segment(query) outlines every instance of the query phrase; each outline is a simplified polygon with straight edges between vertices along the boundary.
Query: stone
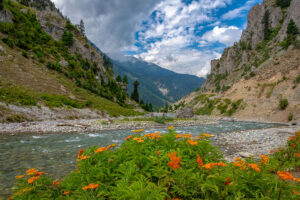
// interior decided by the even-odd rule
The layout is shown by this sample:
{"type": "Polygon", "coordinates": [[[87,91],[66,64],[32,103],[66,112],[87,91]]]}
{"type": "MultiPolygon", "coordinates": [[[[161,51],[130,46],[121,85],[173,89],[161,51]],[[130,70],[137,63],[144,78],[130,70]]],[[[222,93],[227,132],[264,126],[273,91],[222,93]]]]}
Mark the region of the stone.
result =
{"type": "Polygon", "coordinates": [[[190,118],[194,117],[194,112],[192,108],[182,108],[184,109],[177,110],[176,113],[176,117],[179,118],[190,118]]]}
{"type": "Polygon", "coordinates": [[[15,59],[14,58],[12,55],[8,55],[8,59],[11,60],[15,59]]]}
{"type": "Polygon", "coordinates": [[[295,121],[293,122],[291,122],[291,126],[296,126],[297,124],[297,122],[295,121]]]}
{"type": "Polygon", "coordinates": [[[12,23],[13,21],[13,14],[9,11],[5,10],[1,10],[0,13],[0,22],[8,22],[12,23]]]}
{"type": "Polygon", "coordinates": [[[58,63],[63,67],[66,67],[69,63],[67,61],[63,60],[58,63]]]}
{"type": "Polygon", "coordinates": [[[246,152],[240,152],[239,155],[243,158],[249,158],[254,157],[254,155],[250,153],[246,152]]]}
{"type": "Polygon", "coordinates": [[[6,49],[2,46],[1,45],[0,43],[0,53],[3,52],[1,53],[6,53],[6,49]]]}

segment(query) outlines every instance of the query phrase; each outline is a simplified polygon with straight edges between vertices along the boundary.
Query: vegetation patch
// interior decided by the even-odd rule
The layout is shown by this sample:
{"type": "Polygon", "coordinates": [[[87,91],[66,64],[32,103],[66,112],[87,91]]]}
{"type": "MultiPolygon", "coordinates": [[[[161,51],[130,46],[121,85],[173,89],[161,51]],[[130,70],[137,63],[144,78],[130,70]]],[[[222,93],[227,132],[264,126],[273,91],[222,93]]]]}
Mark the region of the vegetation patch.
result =
{"type": "Polygon", "coordinates": [[[23,174],[16,177],[16,185],[14,189],[13,199],[21,200],[30,199],[138,199],[232,199],[299,199],[300,179],[293,176],[287,169],[295,169],[300,166],[300,133],[296,133],[295,136],[291,137],[286,148],[275,150],[269,155],[260,155],[259,160],[236,158],[234,162],[226,162],[221,153],[213,146],[208,139],[211,135],[205,133],[193,138],[191,134],[177,134],[173,127],[169,127],[169,133],[164,134],[158,133],[142,134],[143,130],[136,130],[137,135],[130,135],[119,148],[113,144],[106,147],[92,147],[78,152],[76,170],[60,180],[51,179],[47,174],[34,168],[28,170],[23,174]]]}
{"type": "Polygon", "coordinates": [[[288,104],[289,104],[287,99],[280,99],[279,103],[279,107],[281,110],[285,110],[287,108],[288,104]]]}

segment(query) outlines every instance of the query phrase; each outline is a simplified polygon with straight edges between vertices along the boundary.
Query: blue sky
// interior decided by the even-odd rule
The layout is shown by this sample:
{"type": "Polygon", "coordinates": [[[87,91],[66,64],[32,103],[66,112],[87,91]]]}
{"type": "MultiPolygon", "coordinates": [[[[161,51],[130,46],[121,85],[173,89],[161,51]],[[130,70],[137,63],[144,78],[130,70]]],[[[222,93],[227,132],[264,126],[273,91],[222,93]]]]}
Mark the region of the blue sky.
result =
{"type": "Polygon", "coordinates": [[[68,0],[54,0],[57,6],[62,10],[63,14],[71,18],[72,22],[77,23],[81,18],[86,22],[87,36],[93,41],[105,52],[113,57],[126,56],[133,56],[140,59],[157,64],[162,67],[172,70],[179,73],[186,73],[204,77],[210,70],[210,60],[220,57],[224,48],[230,46],[235,42],[239,40],[243,29],[246,29],[247,17],[247,13],[254,4],[263,2],[260,0],[150,0],[143,1],[139,0],[84,0],[80,1],[68,0]]]}

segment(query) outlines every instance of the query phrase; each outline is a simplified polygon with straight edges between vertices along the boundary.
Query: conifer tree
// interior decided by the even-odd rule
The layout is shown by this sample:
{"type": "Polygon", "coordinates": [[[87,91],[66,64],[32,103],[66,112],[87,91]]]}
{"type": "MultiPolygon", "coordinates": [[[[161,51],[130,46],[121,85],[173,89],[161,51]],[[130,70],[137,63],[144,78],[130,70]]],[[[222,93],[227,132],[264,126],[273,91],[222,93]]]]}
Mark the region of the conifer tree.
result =
{"type": "Polygon", "coordinates": [[[137,102],[138,104],[139,100],[139,96],[138,89],[139,83],[137,79],[133,84],[134,88],[134,89],[131,95],[131,98],[137,102]]]}
{"type": "Polygon", "coordinates": [[[123,83],[128,84],[128,80],[126,74],[123,78],[123,83]]]}
{"type": "Polygon", "coordinates": [[[263,18],[263,21],[262,21],[264,25],[264,40],[268,40],[270,39],[270,35],[269,20],[270,14],[268,10],[266,10],[263,18]]]}
{"type": "Polygon", "coordinates": [[[85,26],[83,20],[81,19],[79,26],[79,30],[82,35],[85,35],[85,26]]]}
{"type": "Polygon", "coordinates": [[[4,0],[0,0],[0,9],[1,11],[4,7],[4,0]]]}
{"type": "Polygon", "coordinates": [[[295,36],[295,35],[299,34],[299,30],[297,26],[293,20],[294,19],[291,19],[288,25],[287,30],[287,35],[291,35],[295,36]]]}
{"type": "Polygon", "coordinates": [[[122,82],[122,79],[120,75],[119,74],[116,78],[117,83],[118,82],[122,82]]]}

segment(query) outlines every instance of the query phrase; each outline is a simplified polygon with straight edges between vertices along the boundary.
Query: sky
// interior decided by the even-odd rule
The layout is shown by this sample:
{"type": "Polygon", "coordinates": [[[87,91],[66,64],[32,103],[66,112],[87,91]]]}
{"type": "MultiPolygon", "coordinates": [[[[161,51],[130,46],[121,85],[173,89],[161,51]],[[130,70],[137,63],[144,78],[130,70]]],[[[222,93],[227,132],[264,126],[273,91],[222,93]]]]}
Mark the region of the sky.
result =
{"type": "Polygon", "coordinates": [[[87,37],[99,47],[104,52],[115,59],[131,56],[153,63],[178,73],[182,73],[196,75],[200,77],[205,77],[210,71],[210,61],[220,57],[224,48],[233,45],[233,43],[239,41],[241,35],[247,24],[247,13],[254,4],[261,3],[263,0],[79,0],[53,0],[56,6],[60,9],[64,16],[67,16],[74,24],[78,24],[82,18],[85,23],[87,37]]]}

